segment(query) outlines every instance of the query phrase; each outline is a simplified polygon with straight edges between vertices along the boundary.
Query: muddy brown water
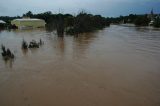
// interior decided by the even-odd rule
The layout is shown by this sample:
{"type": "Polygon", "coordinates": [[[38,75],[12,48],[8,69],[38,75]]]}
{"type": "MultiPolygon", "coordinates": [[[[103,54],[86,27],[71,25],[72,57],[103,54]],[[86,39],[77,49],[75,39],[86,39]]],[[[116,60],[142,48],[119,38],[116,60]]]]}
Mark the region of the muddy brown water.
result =
{"type": "Polygon", "coordinates": [[[0,31],[0,43],[11,49],[14,53],[16,57],[14,61],[4,61],[2,57],[0,57],[0,106],[160,106],[160,29],[155,29],[146,27],[142,28],[130,27],[111,25],[111,26],[102,30],[84,34],[78,37],[66,36],[63,38],[58,38],[54,32],[50,32],[43,29],[35,30],[26,30],[4,31],[0,31]],[[21,48],[22,39],[24,39],[28,42],[34,39],[38,41],[41,38],[45,43],[43,46],[37,49],[30,49],[27,51],[22,51],[21,48]]]}

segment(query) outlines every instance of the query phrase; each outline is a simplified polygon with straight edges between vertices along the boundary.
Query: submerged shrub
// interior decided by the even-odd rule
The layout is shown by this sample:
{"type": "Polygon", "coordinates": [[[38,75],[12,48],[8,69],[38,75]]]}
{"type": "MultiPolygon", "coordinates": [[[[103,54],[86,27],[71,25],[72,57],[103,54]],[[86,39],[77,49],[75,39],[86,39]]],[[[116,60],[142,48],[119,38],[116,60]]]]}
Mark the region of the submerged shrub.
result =
{"type": "Polygon", "coordinates": [[[150,21],[150,20],[146,15],[144,16],[138,16],[135,20],[134,24],[137,26],[148,26],[148,25],[150,21]]]}
{"type": "Polygon", "coordinates": [[[154,22],[153,25],[155,27],[159,28],[160,26],[160,17],[157,17],[154,22]]]}

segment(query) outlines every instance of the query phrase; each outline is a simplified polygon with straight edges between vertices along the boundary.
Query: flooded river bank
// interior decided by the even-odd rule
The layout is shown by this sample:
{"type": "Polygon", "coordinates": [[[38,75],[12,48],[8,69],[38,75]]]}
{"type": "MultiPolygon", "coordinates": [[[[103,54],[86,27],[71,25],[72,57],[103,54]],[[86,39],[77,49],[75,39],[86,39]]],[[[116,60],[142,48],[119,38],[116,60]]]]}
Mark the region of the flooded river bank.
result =
{"type": "Polygon", "coordinates": [[[113,25],[112,26],[99,31],[83,34],[79,37],[67,36],[59,39],[55,33],[41,29],[37,30],[27,30],[5,31],[0,31],[0,44],[3,44],[14,52],[15,56],[15,61],[4,61],[2,57],[0,57],[0,106],[160,106],[160,31],[159,29],[128,27],[113,25]],[[30,49],[27,51],[21,51],[21,45],[23,38],[28,42],[34,39],[38,41],[40,38],[44,41],[44,45],[37,49],[30,49]]]}

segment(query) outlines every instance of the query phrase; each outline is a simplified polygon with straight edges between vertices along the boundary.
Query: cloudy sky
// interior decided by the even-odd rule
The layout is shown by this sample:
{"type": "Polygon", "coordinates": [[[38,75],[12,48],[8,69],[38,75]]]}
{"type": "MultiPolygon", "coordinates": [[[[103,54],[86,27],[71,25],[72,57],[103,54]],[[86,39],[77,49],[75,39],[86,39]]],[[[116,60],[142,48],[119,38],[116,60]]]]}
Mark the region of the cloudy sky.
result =
{"type": "Polygon", "coordinates": [[[155,13],[160,13],[160,0],[0,0],[0,16],[15,16],[20,15],[20,16],[28,11],[32,11],[34,13],[39,13],[43,12],[50,11],[53,13],[58,13],[59,11],[63,13],[68,13],[75,14],[81,10],[84,10],[90,13],[96,14],[100,14],[104,16],[112,16],[127,15],[131,13],[135,14],[144,14],[150,12],[153,7],[155,13]]]}

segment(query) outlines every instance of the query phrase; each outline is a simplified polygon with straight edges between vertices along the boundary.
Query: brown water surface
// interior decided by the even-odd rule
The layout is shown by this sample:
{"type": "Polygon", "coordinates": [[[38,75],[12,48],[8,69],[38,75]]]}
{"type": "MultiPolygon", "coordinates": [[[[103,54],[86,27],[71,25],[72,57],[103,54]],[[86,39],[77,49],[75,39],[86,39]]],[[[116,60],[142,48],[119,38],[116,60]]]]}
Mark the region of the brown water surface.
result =
{"type": "Polygon", "coordinates": [[[14,61],[4,61],[0,55],[0,106],[160,106],[160,30],[146,27],[142,28],[118,26],[112,25],[111,27],[91,33],[83,34],[79,37],[67,36],[63,38],[58,38],[56,34],[42,29],[40,30],[28,30],[6,31],[0,31],[0,43],[11,49],[14,53],[16,57],[14,61]],[[30,49],[27,51],[22,51],[21,48],[22,39],[24,39],[28,42],[34,39],[38,41],[41,38],[45,43],[43,46],[37,49],[30,49]]]}

